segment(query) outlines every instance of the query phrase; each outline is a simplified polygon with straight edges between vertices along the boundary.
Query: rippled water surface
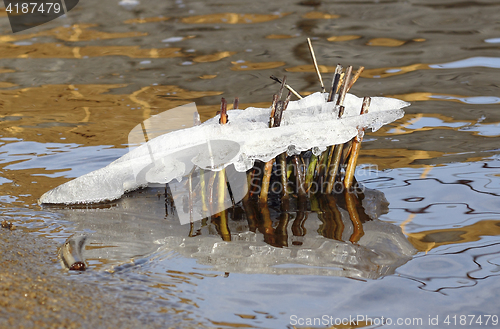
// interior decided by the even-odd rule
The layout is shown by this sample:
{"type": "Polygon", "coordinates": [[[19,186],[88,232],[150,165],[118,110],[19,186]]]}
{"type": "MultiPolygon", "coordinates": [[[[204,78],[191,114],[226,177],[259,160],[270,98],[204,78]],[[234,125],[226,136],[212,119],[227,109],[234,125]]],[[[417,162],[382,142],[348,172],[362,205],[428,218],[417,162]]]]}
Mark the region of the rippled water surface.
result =
{"type": "MultiPolygon", "coordinates": [[[[460,315],[482,317],[483,323],[467,323],[468,327],[485,328],[486,314],[499,316],[500,274],[500,106],[499,69],[500,32],[499,1],[303,1],[299,2],[189,1],[106,1],[83,0],[64,18],[12,35],[5,10],[0,11],[0,203],[2,217],[35,234],[63,243],[69,238],[87,236],[85,255],[91,269],[71,278],[96,282],[120,295],[120,301],[141,310],[144,322],[165,323],[175,327],[321,327],[319,322],[307,324],[309,318],[343,319],[358,316],[371,317],[377,324],[394,325],[397,319],[422,319],[422,327],[431,327],[429,319],[438,317],[441,328],[447,316],[451,327],[460,326],[460,315]],[[214,115],[221,98],[239,97],[242,109],[250,105],[269,106],[278,86],[268,76],[287,76],[287,83],[304,95],[320,90],[305,40],[311,37],[324,79],[329,82],[337,63],[367,68],[351,91],[359,96],[389,96],[412,102],[403,118],[364,137],[357,177],[368,189],[363,205],[365,213],[377,215],[363,224],[365,236],[357,240],[348,216],[357,200],[337,199],[344,231],[339,237],[313,206],[302,226],[308,233],[300,237],[292,223],[301,214],[293,212],[280,241],[270,239],[264,223],[253,231],[246,221],[232,222],[233,243],[222,242],[215,224],[196,227],[202,235],[190,238],[189,225],[181,226],[173,214],[166,215],[162,189],[141,191],[103,208],[83,209],[41,208],[36,201],[45,192],[69,180],[102,167],[126,153],[129,131],[147,117],[195,101],[203,121],[214,115]]],[[[318,209],[331,206],[331,200],[318,200],[318,209]]],[[[276,220],[266,227],[279,231],[280,222],[276,220]]],[[[360,321],[358,327],[377,327],[360,321]]]]}

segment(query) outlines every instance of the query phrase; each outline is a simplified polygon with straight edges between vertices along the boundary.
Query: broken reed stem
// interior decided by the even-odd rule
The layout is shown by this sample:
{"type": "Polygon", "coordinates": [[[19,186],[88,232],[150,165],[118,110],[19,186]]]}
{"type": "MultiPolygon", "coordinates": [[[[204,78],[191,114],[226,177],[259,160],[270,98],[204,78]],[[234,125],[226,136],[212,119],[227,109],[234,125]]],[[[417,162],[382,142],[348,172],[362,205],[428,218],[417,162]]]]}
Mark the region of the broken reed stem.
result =
{"type": "Polygon", "coordinates": [[[355,82],[357,81],[364,69],[363,65],[362,67],[361,65],[360,67],[356,72],[354,76],[351,80],[348,87],[347,88],[347,92],[351,89],[355,82]]]}
{"type": "MultiPolygon", "coordinates": [[[[353,138],[352,150],[347,167],[345,176],[344,181],[344,186],[346,190],[350,189],[352,184],[355,170],[358,156],[359,156],[359,150],[360,150],[364,132],[364,128],[358,128],[358,135],[353,138]]],[[[367,113],[370,105],[371,99],[370,97],[364,97],[361,111],[361,115],[367,113]]]]}
{"type": "Polygon", "coordinates": [[[234,100],[233,105],[233,109],[238,109],[239,103],[239,99],[237,96],[234,100]]]}
{"type": "MultiPolygon", "coordinates": [[[[286,88],[296,96],[297,98],[302,99],[303,97],[296,91],[290,86],[287,84],[285,84],[285,88],[286,88]]],[[[282,80],[273,75],[271,75],[270,78],[275,81],[281,84],[282,82],[282,80]]]]}
{"type": "Polygon", "coordinates": [[[318,67],[316,58],[312,45],[310,38],[307,38],[308,45],[313,62],[315,70],[321,85],[322,91],[323,92],[325,92],[325,88],[323,82],[321,74],[318,67]]]}
{"type": "Polygon", "coordinates": [[[352,66],[348,66],[347,70],[346,71],[344,80],[341,91],[340,92],[339,97],[337,101],[337,105],[342,107],[345,97],[346,94],[348,89],[347,89],[350,82],[350,77],[352,73],[352,66]]]}
{"type": "Polygon", "coordinates": [[[269,128],[272,128],[274,124],[274,118],[276,109],[276,105],[278,101],[278,96],[279,95],[275,94],[273,96],[273,101],[271,107],[271,112],[269,122],[269,128]]]}
{"type": "Polygon", "coordinates": [[[278,94],[278,100],[280,100],[281,99],[284,87],[286,84],[286,79],[287,79],[286,75],[285,75],[282,80],[282,81],[278,94]]]}
{"type": "Polygon", "coordinates": [[[272,172],[272,170],[275,159],[274,158],[269,161],[265,163],[264,170],[264,176],[262,180],[261,189],[261,191],[259,197],[259,202],[262,204],[267,204],[269,190],[270,180],[272,172]]]}
{"type": "MultiPolygon", "coordinates": [[[[291,97],[291,92],[290,90],[284,102],[280,100],[275,101],[277,97],[280,99],[283,88],[285,84],[286,76],[285,76],[282,82],[281,89],[280,87],[279,95],[274,95],[273,100],[274,109],[271,112],[269,126],[271,128],[280,126],[283,112],[287,107],[291,97]]],[[[260,203],[267,203],[269,190],[270,179],[272,174],[272,170],[275,159],[271,159],[270,161],[266,162],[264,169],[264,175],[262,181],[262,188],[260,193],[259,198],[260,203]]],[[[284,161],[286,167],[286,155],[284,161]]],[[[278,159],[280,160],[280,166],[283,160],[278,159]]],[[[284,185],[284,189],[286,189],[286,185],[284,185]]],[[[286,178],[286,171],[285,173],[285,180],[286,178]]],[[[286,191],[283,193],[287,193],[286,191]]]]}
{"type": "Polygon", "coordinates": [[[338,88],[340,78],[342,71],[342,66],[339,64],[337,64],[333,78],[331,87],[328,99],[328,102],[332,102],[333,101],[338,88]]]}
{"type": "Polygon", "coordinates": [[[292,158],[293,163],[295,167],[296,173],[297,185],[299,197],[306,197],[306,190],[304,185],[305,181],[304,174],[302,169],[302,165],[298,155],[294,155],[292,158]]]}
{"type": "Polygon", "coordinates": [[[327,194],[331,194],[333,190],[334,185],[338,170],[340,163],[343,148],[341,143],[337,145],[335,145],[333,152],[333,158],[329,168],[328,175],[328,181],[326,191],[327,194]]]}
{"type": "Polygon", "coordinates": [[[225,124],[228,122],[227,111],[227,103],[225,99],[226,98],[221,98],[221,106],[219,123],[221,124],[225,124]]]}
{"type": "Polygon", "coordinates": [[[286,157],[286,153],[283,153],[279,155],[279,167],[282,189],[282,202],[289,199],[288,190],[287,191],[288,182],[287,178],[286,157]]]}

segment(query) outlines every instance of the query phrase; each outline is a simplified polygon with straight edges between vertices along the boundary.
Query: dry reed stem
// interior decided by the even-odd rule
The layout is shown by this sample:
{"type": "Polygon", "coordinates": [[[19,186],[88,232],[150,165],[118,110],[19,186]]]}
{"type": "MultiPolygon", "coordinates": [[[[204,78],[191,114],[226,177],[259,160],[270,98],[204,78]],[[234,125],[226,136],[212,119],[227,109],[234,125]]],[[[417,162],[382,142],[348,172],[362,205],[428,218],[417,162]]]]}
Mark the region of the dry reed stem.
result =
{"type": "MultiPolygon", "coordinates": [[[[352,150],[346,170],[344,181],[344,186],[346,190],[350,189],[352,184],[355,170],[360,148],[361,148],[361,143],[363,138],[364,128],[358,128],[358,135],[353,138],[352,150]]],[[[361,115],[368,112],[368,109],[370,105],[371,99],[370,97],[364,97],[361,111],[361,115]]]]}
{"type": "MultiPolygon", "coordinates": [[[[286,88],[291,92],[299,99],[303,99],[303,97],[289,85],[287,84],[285,84],[285,88],[286,88]]],[[[282,80],[273,75],[271,75],[270,78],[275,81],[279,83],[282,83],[282,80]]]]}
{"type": "Polygon", "coordinates": [[[295,167],[296,173],[298,191],[299,197],[306,197],[305,180],[304,174],[302,169],[302,165],[298,155],[294,155],[292,158],[293,163],[295,167]]]}
{"type": "Polygon", "coordinates": [[[225,99],[226,98],[221,98],[221,106],[219,123],[221,124],[225,124],[228,122],[227,109],[227,103],[225,99]]]}
{"type": "Polygon", "coordinates": [[[318,67],[316,58],[312,45],[310,38],[307,38],[308,45],[313,62],[315,70],[322,88],[322,92],[325,92],[325,88],[323,82],[321,74],[318,67]]]}
{"type": "Polygon", "coordinates": [[[329,95],[328,100],[328,102],[332,102],[333,101],[338,88],[339,83],[341,74],[342,72],[342,66],[339,64],[337,64],[335,72],[332,80],[332,84],[329,95]]]}
{"type": "Polygon", "coordinates": [[[284,200],[288,200],[289,197],[287,188],[288,184],[286,168],[286,155],[287,154],[283,153],[279,155],[279,160],[280,174],[282,189],[282,204],[284,200]]]}
{"type": "Polygon", "coordinates": [[[350,78],[352,73],[352,66],[348,66],[348,67],[345,74],[344,82],[341,89],[339,97],[337,101],[337,105],[339,106],[343,106],[344,99],[348,89],[347,89],[350,82],[350,78]]]}
{"type": "Polygon", "coordinates": [[[356,72],[354,76],[351,80],[347,89],[347,92],[351,89],[354,84],[358,79],[362,72],[363,72],[364,68],[362,65],[356,72]]]}
{"type": "Polygon", "coordinates": [[[276,108],[276,107],[278,100],[278,96],[279,95],[275,94],[273,96],[273,101],[271,106],[271,110],[269,124],[269,128],[272,128],[274,125],[274,119],[276,108]]]}
{"type": "Polygon", "coordinates": [[[267,204],[269,188],[271,173],[272,175],[272,168],[275,160],[274,158],[269,161],[265,163],[264,170],[264,178],[263,176],[261,187],[261,191],[259,197],[259,202],[262,204],[267,204]]]}

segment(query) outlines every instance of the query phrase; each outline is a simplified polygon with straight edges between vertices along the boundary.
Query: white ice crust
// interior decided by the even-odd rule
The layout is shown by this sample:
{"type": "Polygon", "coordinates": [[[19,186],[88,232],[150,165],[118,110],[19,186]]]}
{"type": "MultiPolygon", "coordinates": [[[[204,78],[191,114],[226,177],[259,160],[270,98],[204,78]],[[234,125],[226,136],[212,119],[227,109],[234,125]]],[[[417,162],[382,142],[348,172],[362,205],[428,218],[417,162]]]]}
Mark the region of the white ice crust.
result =
{"type": "Polygon", "coordinates": [[[61,204],[94,203],[118,199],[125,193],[147,185],[149,183],[167,183],[172,180],[189,174],[195,165],[203,169],[220,170],[232,164],[239,171],[245,171],[251,168],[256,160],[267,161],[286,151],[290,154],[311,149],[320,151],[331,145],[347,142],[358,134],[358,127],[371,128],[373,132],[384,125],[403,117],[405,111],[401,109],[411,104],[397,99],[378,97],[372,97],[368,113],[359,115],[363,99],[347,93],[344,103],[345,111],[341,119],[338,119],[338,109],[333,102],[326,102],[327,93],[315,93],[300,100],[290,102],[285,112],[280,127],[268,128],[270,108],[257,108],[251,107],[244,110],[232,110],[228,112],[229,122],[225,125],[219,125],[219,115],[198,126],[171,132],[155,138],[131,151],[107,166],[72,180],[45,193],[39,200],[39,204],[61,204]]]}

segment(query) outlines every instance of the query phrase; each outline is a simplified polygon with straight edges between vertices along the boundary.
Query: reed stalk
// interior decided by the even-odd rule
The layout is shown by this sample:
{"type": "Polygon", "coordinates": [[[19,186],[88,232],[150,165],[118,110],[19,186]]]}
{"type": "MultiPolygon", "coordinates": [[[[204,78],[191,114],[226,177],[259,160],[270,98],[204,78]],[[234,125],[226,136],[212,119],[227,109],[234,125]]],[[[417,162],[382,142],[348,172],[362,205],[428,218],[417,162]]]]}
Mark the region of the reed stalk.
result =
{"type": "Polygon", "coordinates": [[[279,158],[279,167],[282,189],[282,203],[289,198],[288,189],[287,170],[286,153],[283,153],[278,156],[279,158]]]}
{"type": "Polygon", "coordinates": [[[347,92],[351,89],[355,82],[357,81],[364,69],[364,67],[362,66],[359,67],[354,76],[351,80],[347,88],[347,92]]]}
{"type": "MultiPolygon", "coordinates": [[[[219,206],[223,206],[225,202],[226,192],[226,185],[227,187],[226,178],[226,174],[225,169],[223,169],[215,174],[218,178],[218,202],[219,206]]],[[[219,225],[221,236],[224,241],[231,241],[231,236],[228,225],[227,216],[227,209],[223,209],[219,212],[220,220],[220,225],[219,225]]],[[[228,122],[227,107],[227,103],[224,97],[221,100],[221,110],[219,124],[224,125],[228,122]]]]}
{"type": "MultiPolygon", "coordinates": [[[[347,190],[350,189],[352,184],[355,170],[360,148],[364,133],[364,128],[358,128],[358,135],[353,139],[352,148],[351,154],[349,160],[346,170],[344,181],[344,186],[347,190]]],[[[370,97],[364,97],[361,111],[361,115],[367,113],[371,101],[370,97]]]]}
{"type": "MultiPolygon", "coordinates": [[[[290,86],[287,84],[283,85],[299,99],[300,99],[304,98],[296,91],[290,86]]],[[[282,80],[273,75],[271,75],[270,78],[275,81],[281,84],[282,82],[282,80]]]]}
{"type": "Polygon", "coordinates": [[[310,38],[307,38],[308,45],[309,49],[313,62],[314,67],[320,83],[321,84],[322,92],[325,92],[325,89],[320,71],[318,66],[317,63],[316,57],[314,52],[310,38]]]}
{"type": "Polygon", "coordinates": [[[274,158],[269,161],[265,163],[264,170],[264,174],[261,185],[261,189],[259,197],[259,202],[262,204],[267,204],[269,190],[270,180],[272,172],[272,170],[275,159],[274,158]]]}
{"type": "Polygon", "coordinates": [[[342,71],[342,66],[339,64],[337,64],[334,75],[332,80],[332,84],[328,98],[328,102],[332,102],[333,101],[338,88],[340,78],[342,71]]]}
{"type": "Polygon", "coordinates": [[[294,155],[292,158],[293,163],[296,171],[297,187],[299,197],[306,197],[305,180],[304,173],[302,169],[302,165],[298,155],[294,155]]]}

